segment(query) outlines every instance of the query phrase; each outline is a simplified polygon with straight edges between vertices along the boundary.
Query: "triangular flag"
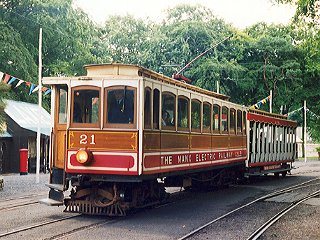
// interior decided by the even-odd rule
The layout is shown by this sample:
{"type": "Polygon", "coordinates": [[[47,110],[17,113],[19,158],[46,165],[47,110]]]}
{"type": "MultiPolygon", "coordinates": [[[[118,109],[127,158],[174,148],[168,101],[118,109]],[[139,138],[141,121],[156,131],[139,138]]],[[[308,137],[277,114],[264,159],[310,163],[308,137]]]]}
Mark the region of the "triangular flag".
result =
{"type": "Polygon", "coordinates": [[[18,80],[20,81],[16,84],[15,88],[16,88],[21,85],[24,81],[22,80],[18,80]]]}
{"type": "Polygon", "coordinates": [[[9,84],[11,85],[16,79],[15,77],[12,77],[8,83],[9,84]]]}
{"type": "Polygon", "coordinates": [[[3,80],[4,83],[7,83],[11,76],[9,74],[5,74],[5,76],[3,80]]]}
{"type": "Polygon", "coordinates": [[[37,86],[33,89],[32,93],[33,93],[39,90],[39,86],[37,86]]]}
{"type": "Polygon", "coordinates": [[[51,91],[51,89],[49,89],[43,94],[45,95],[49,94],[51,91]]]}
{"type": "Polygon", "coordinates": [[[31,95],[36,86],[35,84],[31,84],[30,88],[29,95],[31,95]]]}
{"type": "Polygon", "coordinates": [[[44,92],[48,90],[48,88],[46,87],[42,87],[42,92],[44,92]]]}
{"type": "Polygon", "coordinates": [[[28,87],[30,87],[31,86],[31,82],[25,82],[28,87]]]}
{"type": "Polygon", "coordinates": [[[0,80],[1,82],[4,75],[4,73],[0,71],[0,80]]]}

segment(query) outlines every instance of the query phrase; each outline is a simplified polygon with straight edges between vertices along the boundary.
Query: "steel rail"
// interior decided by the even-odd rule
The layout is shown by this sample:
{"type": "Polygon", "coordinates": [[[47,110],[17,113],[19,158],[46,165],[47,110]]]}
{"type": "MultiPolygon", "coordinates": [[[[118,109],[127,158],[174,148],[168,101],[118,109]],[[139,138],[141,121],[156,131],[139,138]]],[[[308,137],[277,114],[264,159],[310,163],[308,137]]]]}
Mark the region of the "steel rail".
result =
{"type": "Polygon", "coordinates": [[[66,220],[74,218],[81,216],[80,213],[79,215],[73,216],[64,217],[59,219],[51,220],[53,221],[48,221],[36,224],[29,226],[14,230],[6,232],[7,233],[2,233],[0,234],[0,238],[15,234],[21,232],[29,230],[43,226],[66,220]]]}
{"type": "Polygon", "coordinates": [[[249,240],[255,240],[259,238],[265,231],[275,223],[282,217],[294,208],[298,206],[300,204],[304,202],[309,199],[314,197],[320,195],[320,190],[316,191],[316,192],[309,194],[301,199],[292,203],[287,207],[281,211],[279,212],[271,218],[261,226],[253,233],[246,239],[249,240]]]}
{"type": "Polygon", "coordinates": [[[189,238],[197,233],[203,229],[224,218],[238,211],[255,203],[261,201],[283,194],[302,187],[307,187],[310,185],[304,186],[304,185],[309,183],[320,179],[320,177],[318,177],[293,186],[285,188],[281,190],[279,190],[258,198],[233,210],[230,211],[217,218],[216,218],[205,224],[199,227],[187,234],[177,239],[180,240],[184,240],[189,238]]]}

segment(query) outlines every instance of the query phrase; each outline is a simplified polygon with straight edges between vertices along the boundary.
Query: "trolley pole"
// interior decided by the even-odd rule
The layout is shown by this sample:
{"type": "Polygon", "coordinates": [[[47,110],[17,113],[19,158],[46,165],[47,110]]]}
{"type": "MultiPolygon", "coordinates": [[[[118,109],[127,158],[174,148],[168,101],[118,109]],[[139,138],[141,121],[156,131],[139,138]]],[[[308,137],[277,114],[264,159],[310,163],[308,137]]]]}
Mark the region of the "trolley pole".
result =
{"type": "Polygon", "coordinates": [[[304,159],[305,163],[307,161],[306,152],[307,136],[307,119],[306,121],[307,115],[306,117],[307,109],[306,100],[304,100],[304,108],[303,106],[304,112],[304,141],[303,139],[304,147],[303,145],[304,149],[304,159]]]}
{"type": "Polygon", "coordinates": [[[40,182],[39,178],[40,170],[40,156],[41,150],[40,152],[41,144],[41,134],[40,130],[41,122],[42,94],[42,28],[40,28],[39,37],[39,59],[38,78],[38,83],[39,87],[38,92],[38,117],[37,136],[37,149],[36,168],[36,183],[38,183],[40,182]]]}

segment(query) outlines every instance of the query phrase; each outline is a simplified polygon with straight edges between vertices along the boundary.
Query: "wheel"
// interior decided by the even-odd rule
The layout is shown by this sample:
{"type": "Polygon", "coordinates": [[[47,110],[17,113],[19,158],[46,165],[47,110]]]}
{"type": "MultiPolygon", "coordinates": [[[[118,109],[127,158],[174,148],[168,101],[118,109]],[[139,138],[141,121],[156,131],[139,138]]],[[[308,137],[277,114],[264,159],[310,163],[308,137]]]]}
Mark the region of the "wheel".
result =
{"type": "Polygon", "coordinates": [[[275,172],[274,175],[277,179],[278,178],[280,174],[279,172],[275,172]]]}
{"type": "Polygon", "coordinates": [[[283,178],[287,175],[287,171],[283,171],[285,172],[281,172],[281,174],[283,178]]]}

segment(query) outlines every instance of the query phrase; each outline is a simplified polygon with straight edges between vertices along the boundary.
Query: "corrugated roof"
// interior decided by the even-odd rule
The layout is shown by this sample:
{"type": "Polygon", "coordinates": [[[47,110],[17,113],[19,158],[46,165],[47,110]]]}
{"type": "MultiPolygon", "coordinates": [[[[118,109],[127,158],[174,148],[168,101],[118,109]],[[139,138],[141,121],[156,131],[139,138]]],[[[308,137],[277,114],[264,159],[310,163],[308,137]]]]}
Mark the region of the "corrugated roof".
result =
{"type": "MultiPolygon", "coordinates": [[[[21,102],[10,100],[6,100],[6,104],[5,113],[15,121],[22,128],[30,130],[34,132],[37,132],[37,130],[39,115],[38,105],[36,104],[21,102]]],[[[51,131],[51,116],[43,107],[41,110],[40,117],[41,121],[40,122],[40,132],[45,135],[49,136],[51,131]]]]}
{"type": "Polygon", "coordinates": [[[5,131],[6,132],[0,133],[0,138],[11,138],[12,136],[12,135],[5,131]]]}

